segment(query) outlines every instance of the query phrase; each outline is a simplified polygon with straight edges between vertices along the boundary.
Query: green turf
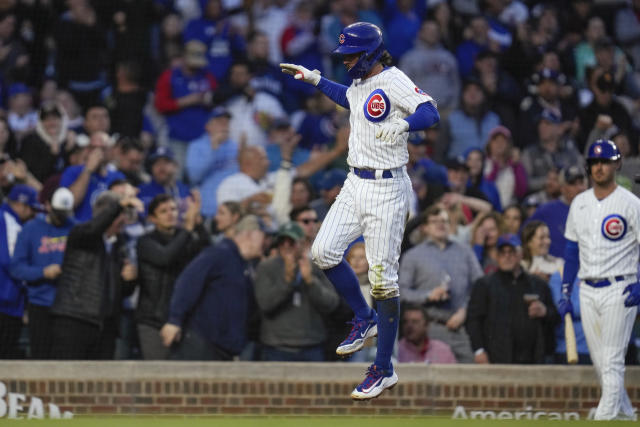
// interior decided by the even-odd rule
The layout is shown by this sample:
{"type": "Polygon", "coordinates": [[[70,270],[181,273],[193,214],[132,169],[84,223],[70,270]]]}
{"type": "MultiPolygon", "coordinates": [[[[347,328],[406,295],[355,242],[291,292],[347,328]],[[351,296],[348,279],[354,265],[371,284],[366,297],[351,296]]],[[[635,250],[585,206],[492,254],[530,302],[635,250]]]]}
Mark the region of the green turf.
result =
{"type": "MultiPolygon", "coordinates": [[[[373,427],[487,427],[516,425],[520,427],[561,426],[593,426],[595,422],[583,420],[579,421],[489,420],[453,420],[449,418],[431,417],[400,418],[392,417],[353,417],[349,418],[329,417],[265,417],[256,418],[250,417],[241,417],[227,418],[223,417],[191,418],[154,418],[150,417],[120,418],[78,418],[70,420],[0,420],[0,425],[9,426],[59,427],[63,426],[76,427],[224,427],[353,427],[358,426],[373,427]]],[[[618,421],[616,422],[597,422],[597,426],[631,426],[635,423],[618,421]]]]}

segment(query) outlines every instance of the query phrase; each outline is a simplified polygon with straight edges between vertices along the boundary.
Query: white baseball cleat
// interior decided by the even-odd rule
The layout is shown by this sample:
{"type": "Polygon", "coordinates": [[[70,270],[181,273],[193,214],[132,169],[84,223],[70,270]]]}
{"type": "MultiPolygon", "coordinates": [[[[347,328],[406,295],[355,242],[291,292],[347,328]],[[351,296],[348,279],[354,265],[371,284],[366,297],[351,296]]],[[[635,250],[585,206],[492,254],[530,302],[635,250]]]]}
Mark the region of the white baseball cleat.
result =
{"type": "Polygon", "coordinates": [[[375,314],[371,320],[362,320],[355,317],[349,323],[353,325],[348,337],[336,348],[336,353],[341,356],[348,356],[360,350],[364,347],[366,340],[377,336],[377,317],[375,314]]]}
{"type": "Polygon", "coordinates": [[[398,381],[398,375],[392,370],[390,374],[386,371],[380,369],[377,365],[373,364],[368,368],[366,377],[362,383],[355,388],[351,394],[351,398],[355,400],[366,400],[378,397],[384,390],[393,388],[398,381]]]}

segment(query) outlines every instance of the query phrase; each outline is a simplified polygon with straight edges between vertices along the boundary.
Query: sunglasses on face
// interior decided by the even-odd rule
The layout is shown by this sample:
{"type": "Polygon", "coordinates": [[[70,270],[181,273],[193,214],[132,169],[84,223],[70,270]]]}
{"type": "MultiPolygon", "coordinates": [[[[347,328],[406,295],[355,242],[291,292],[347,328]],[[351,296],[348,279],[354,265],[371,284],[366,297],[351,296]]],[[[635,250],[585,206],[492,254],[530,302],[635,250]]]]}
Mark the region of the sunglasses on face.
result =
{"type": "Polygon", "coordinates": [[[300,219],[300,223],[301,222],[306,225],[310,224],[311,223],[317,223],[319,222],[318,219],[300,219]]]}

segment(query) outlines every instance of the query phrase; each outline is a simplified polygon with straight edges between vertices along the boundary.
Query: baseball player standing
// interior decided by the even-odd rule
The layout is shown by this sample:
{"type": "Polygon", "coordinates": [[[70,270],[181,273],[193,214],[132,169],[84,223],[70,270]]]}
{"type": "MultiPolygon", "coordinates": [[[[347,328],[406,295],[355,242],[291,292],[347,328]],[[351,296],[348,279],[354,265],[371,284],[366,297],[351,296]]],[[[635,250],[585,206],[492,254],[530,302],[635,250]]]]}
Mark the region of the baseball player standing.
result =
{"type": "Polygon", "coordinates": [[[440,120],[434,100],[417,86],[400,70],[391,66],[391,57],[385,50],[380,29],[372,23],[358,22],[345,27],[339,37],[339,44],[334,53],[342,55],[343,62],[353,82],[349,87],[324,79],[319,73],[294,64],[280,64],[281,70],[297,79],[314,85],[338,104],[350,110],[350,128],[348,162],[350,171],[340,193],[328,213],[312,246],[312,259],[319,266],[354,311],[353,327],[349,335],[336,349],[338,355],[349,355],[361,349],[368,337],[378,336],[377,352],[374,364],[369,367],[364,381],[353,390],[351,397],[357,400],[371,399],[395,385],[398,379],[391,362],[391,357],[398,326],[399,310],[398,271],[401,243],[412,195],[412,186],[405,166],[408,161],[407,141],[409,132],[429,128],[440,120]],[[371,294],[376,301],[377,312],[368,306],[361,292],[357,277],[342,256],[349,243],[360,235],[364,235],[366,256],[370,267],[368,274],[372,287],[371,294]]]}
{"type": "Polygon", "coordinates": [[[562,318],[567,313],[574,314],[570,298],[572,284],[577,274],[580,280],[580,302],[582,323],[591,357],[603,391],[595,415],[595,420],[633,419],[634,412],[624,386],[625,356],[640,299],[640,285],[637,276],[640,236],[640,200],[630,192],[616,184],[615,177],[621,165],[621,156],[615,144],[608,140],[597,140],[589,148],[586,164],[594,186],[575,197],[571,204],[565,230],[566,244],[562,291],[563,295],[558,308],[562,318]]]}

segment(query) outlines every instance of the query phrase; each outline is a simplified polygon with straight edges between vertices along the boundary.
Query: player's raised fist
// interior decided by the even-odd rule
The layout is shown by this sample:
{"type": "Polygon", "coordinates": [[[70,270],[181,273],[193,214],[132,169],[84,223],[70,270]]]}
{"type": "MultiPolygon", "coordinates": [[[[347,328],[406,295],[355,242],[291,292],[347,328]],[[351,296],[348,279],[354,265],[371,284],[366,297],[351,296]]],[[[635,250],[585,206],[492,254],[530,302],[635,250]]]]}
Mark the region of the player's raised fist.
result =
{"type": "Polygon", "coordinates": [[[299,65],[286,63],[279,63],[282,72],[290,75],[294,76],[295,79],[304,81],[315,86],[319,83],[321,77],[321,73],[316,69],[311,71],[304,67],[299,65]]]}
{"type": "Polygon", "coordinates": [[[382,124],[376,133],[376,137],[385,141],[394,141],[400,134],[409,131],[409,124],[406,120],[398,118],[394,118],[389,120],[382,124]]]}

